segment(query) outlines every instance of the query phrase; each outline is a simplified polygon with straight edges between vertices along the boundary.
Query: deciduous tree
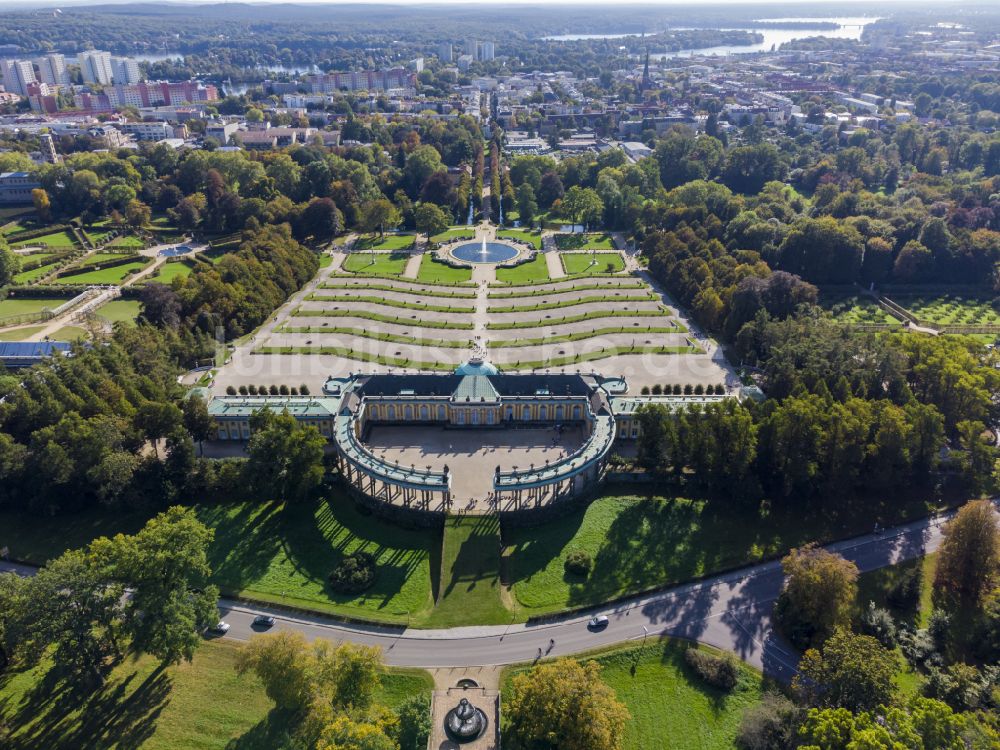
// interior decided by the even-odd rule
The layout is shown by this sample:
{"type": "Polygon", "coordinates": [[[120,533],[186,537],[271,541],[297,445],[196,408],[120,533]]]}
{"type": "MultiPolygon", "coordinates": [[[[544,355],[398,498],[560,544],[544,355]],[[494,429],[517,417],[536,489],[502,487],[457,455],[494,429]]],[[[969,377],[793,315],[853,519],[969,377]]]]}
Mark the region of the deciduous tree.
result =
{"type": "Polygon", "coordinates": [[[511,682],[508,703],[505,710],[511,724],[504,741],[516,749],[573,748],[577,750],[611,750],[618,747],[625,724],[630,717],[627,708],[618,700],[613,691],[600,677],[600,666],[592,661],[581,664],[575,660],[562,659],[516,675],[511,682]]]}
{"type": "Polygon", "coordinates": [[[996,584],[1000,566],[1000,529],[996,511],[989,500],[977,500],[966,504],[947,525],[944,530],[944,539],[939,549],[934,582],[935,590],[940,594],[957,597],[961,602],[974,606],[979,605],[996,584]]]}

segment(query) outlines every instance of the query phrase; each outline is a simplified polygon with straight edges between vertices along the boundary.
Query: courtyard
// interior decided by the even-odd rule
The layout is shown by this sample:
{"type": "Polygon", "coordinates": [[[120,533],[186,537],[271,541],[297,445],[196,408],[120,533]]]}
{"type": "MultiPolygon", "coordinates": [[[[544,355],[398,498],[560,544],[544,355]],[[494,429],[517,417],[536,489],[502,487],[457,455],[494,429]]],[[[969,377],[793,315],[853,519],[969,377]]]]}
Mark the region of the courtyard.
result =
{"type": "Polygon", "coordinates": [[[566,426],[561,429],[490,429],[476,430],[408,425],[390,426],[376,425],[371,428],[364,441],[369,449],[381,459],[402,465],[442,470],[447,464],[452,470],[452,493],[458,500],[452,510],[473,514],[487,513],[490,509],[489,499],[493,489],[493,477],[497,466],[506,471],[551,463],[570,455],[584,443],[586,436],[580,425],[566,426]]]}

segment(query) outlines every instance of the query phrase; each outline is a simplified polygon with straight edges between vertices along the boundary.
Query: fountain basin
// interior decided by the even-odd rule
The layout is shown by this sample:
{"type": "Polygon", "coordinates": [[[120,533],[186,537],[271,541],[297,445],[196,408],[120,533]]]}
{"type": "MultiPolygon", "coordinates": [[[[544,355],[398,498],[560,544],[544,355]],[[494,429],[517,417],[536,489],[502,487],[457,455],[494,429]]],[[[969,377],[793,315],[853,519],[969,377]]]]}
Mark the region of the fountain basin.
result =
{"type": "Polygon", "coordinates": [[[520,251],[514,247],[505,243],[497,242],[488,242],[484,243],[472,242],[458,245],[450,250],[450,254],[456,259],[470,263],[500,263],[511,260],[517,257],[520,251]]]}

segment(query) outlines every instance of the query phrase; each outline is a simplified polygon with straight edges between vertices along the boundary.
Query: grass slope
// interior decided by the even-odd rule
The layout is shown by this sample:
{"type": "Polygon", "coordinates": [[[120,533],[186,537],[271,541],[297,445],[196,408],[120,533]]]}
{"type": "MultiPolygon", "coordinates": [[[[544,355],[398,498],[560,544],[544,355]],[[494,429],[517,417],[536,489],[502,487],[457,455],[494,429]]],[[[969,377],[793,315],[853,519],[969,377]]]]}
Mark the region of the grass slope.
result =
{"type": "Polygon", "coordinates": [[[452,516],[445,523],[440,580],[437,605],[426,624],[430,627],[444,628],[462,624],[501,624],[510,622],[511,614],[503,605],[500,596],[501,586],[499,576],[500,557],[499,522],[493,517],[452,516]]]}
{"type": "Polygon", "coordinates": [[[512,528],[504,532],[515,599],[528,615],[539,615],[570,607],[583,607],[630,593],[689,580],[731,568],[752,564],[810,541],[826,541],[870,531],[876,517],[884,524],[928,513],[927,505],[914,498],[897,498],[884,504],[871,499],[845,503],[841,517],[819,517],[798,507],[776,508],[768,515],[740,509],[736,503],[712,503],[653,495],[649,496],[607,496],[562,519],[530,528],[512,528]],[[564,570],[565,553],[576,548],[587,551],[593,558],[594,568],[586,580],[568,575],[564,570]]]}
{"type": "MultiPolygon", "coordinates": [[[[209,553],[214,582],[227,593],[352,617],[396,623],[407,622],[407,609],[414,618],[428,615],[432,605],[431,570],[437,563],[440,547],[439,535],[430,531],[411,531],[388,525],[371,516],[362,515],[345,496],[337,494],[321,502],[284,505],[278,502],[196,506],[199,518],[216,532],[209,553]],[[376,555],[378,569],[374,586],[357,596],[337,595],[329,589],[326,578],[343,556],[359,549],[376,555]]],[[[13,558],[40,563],[69,549],[82,546],[97,536],[136,532],[146,520],[141,513],[114,517],[92,512],[66,517],[56,524],[27,516],[0,513],[0,525],[13,558]]]]}

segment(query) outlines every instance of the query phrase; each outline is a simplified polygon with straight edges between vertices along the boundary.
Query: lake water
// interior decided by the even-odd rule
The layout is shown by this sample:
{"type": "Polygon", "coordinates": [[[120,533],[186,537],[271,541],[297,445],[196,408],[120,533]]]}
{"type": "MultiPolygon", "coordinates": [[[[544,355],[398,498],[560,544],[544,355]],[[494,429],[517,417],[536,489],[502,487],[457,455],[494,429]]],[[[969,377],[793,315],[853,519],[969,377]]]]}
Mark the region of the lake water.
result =
{"type": "MultiPolygon", "coordinates": [[[[724,31],[744,31],[761,34],[764,40],[760,43],[748,45],[719,45],[710,47],[692,48],[651,55],[652,59],[667,59],[680,56],[745,54],[766,51],[779,48],[783,44],[798,39],[818,37],[859,40],[866,25],[874,23],[878,17],[775,18],[767,19],[757,19],[758,22],[782,22],[786,23],[803,22],[831,22],[839,24],[837,29],[777,29],[748,27],[730,27],[718,29],[724,31]]],[[[640,35],[632,33],[619,34],[571,34],[551,36],[542,38],[551,41],[572,41],[592,39],[618,39],[640,35]]],[[[673,30],[697,30],[693,27],[678,27],[673,30]]]]}

